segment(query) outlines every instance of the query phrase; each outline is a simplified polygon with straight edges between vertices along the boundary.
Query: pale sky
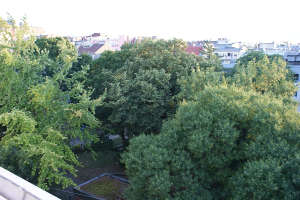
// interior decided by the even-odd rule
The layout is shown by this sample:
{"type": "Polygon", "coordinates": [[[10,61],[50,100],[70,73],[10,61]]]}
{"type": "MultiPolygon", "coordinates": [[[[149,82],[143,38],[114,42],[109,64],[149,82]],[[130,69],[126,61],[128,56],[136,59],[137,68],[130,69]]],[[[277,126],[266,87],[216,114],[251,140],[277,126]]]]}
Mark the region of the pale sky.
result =
{"type": "Polygon", "coordinates": [[[102,32],[115,35],[120,35],[127,34],[132,35],[157,36],[167,38],[181,38],[187,40],[191,40],[214,39],[220,37],[226,37],[234,41],[249,41],[253,42],[266,41],[287,41],[300,42],[300,0],[2,0],[0,7],[0,17],[7,17],[6,12],[18,19],[25,15],[31,25],[43,27],[49,33],[53,33],[67,35],[77,35],[90,34],[96,32],[102,32]]]}

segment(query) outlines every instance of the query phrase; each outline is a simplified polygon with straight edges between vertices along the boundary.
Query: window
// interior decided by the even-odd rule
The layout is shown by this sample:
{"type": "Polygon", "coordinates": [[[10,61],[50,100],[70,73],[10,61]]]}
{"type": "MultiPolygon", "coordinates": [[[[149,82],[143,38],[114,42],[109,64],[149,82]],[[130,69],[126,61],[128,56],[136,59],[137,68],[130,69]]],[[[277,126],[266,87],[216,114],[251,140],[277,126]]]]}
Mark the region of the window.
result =
{"type": "Polygon", "coordinates": [[[299,74],[294,74],[294,81],[298,81],[299,79],[299,74]]]}

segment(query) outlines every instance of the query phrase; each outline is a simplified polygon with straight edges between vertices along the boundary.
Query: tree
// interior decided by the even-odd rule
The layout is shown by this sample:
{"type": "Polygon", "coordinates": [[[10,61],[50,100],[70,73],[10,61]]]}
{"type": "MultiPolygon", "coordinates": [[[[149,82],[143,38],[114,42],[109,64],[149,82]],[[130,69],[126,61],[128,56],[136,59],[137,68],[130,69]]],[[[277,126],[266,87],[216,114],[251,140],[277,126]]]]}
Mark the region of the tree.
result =
{"type": "Polygon", "coordinates": [[[93,62],[89,71],[89,79],[87,83],[87,86],[94,88],[93,97],[96,98],[104,93],[106,88],[108,88],[110,83],[112,83],[114,78],[114,75],[118,69],[120,69],[124,64],[129,56],[126,50],[121,50],[123,51],[106,51],[102,53],[100,57],[93,62]]]}
{"type": "Polygon", "coordinates": [[[231,81],[231,83],[255,90],[263,94],[266,93],[270,93],[278,97],[286,97],[287,100],[295,93],[297,89],[292,80],[288,69],[286,66],[286,62],[279,56],[268,56],[258,52],[252,52],[244,57],[240,58],[240,62],[234,67],[234,72],[231,81]]]}
{"type": "Polygon", "coordinates": [[[71,62],[75,62],[75,61],[77,57],[77,51],[74,45],[66,39],[62,37],[56,37],[52,38],[40,38],[35,41],[35,43],[38,47],[40,51],[36,53],[48,53],[48,55],[52,62],[48,65],[46,66],[45,70],[44,75],[48,76],[52,76],[63,69],[64,68],[63,66],[71,62]]]}
{"type": "Polygon", "coordinates": [[[174,118],[165,122],[160,135],[142,135],[131,139],[127,152],[123,154],[123,160],[131,183],[125,196],[130,200],[139,199],[239,199],[300,199],[299,170],[300,162],[299,157],[300,119],[295,107],[289,104],[285,105],[281,99],[267,95],[263,95],[252,90],[246,91],[242,88],[222,84],[218,86],[208,86],[195,93],[193,99],[182,102],[174,118]]]}
{"type": "Polygon", "coordinates": [[[266,55],[271,62],[277,59],[281,59],[282,57],[282,56],[277,54],[271,55],[267,55],[260,51],[249,51],[247,52],[246,53],[246,54],[238,59],[237,62],[238,63],[241,65],[246,65],[251,61],[255,61],[257,62],[264,59],[264,58],[266,55]]]}
{"type": "Polygon", "coordinates": [[[76,174],[75,166],[79,164],[75,155],[72,151],[70,145],[70,139],[79,138],[85,142],[87,146],[98,140],[97,136],[92,132],[99,126],[99,122],[94,116],[95,107],[101,103],[101,99],[90,100],[91,91],[84,89],[83,83],[86,78],[88,68],[86,67],[69,77],[65,76],[72,65],[73,59],[69,59],[68,49],[66,49],[58,56],[65,60],[63,65],[57,60],[50,60],[47,53],[40,51],[34,42],[35,38],[28,36],[27,32],[28,28],[26,22],[20,26],[12,25],[8,25],[4,20],[0,19],[0,35],[2,39],[0,49],[0,92],[0,165],[45,189],[49,189],[50,186],[57,185],[64,187],[74,184],[71,179],[66,176],[67,173],[76,174]],[[52,64],[56,66],[59,65],[62,67],[54,71],[52,77],[48,76],[42,76],[46,66],[52,67],[52,64]],[[63,80],[68,90],[62,90],[60,86],[63,80]],[[14,35],[11,34],[12,27],[14,30],[14,35]],[[70,103],[70,99],[75,100],[70,103]]]}
{"type": "Polygon", "coordinates": [[[129,79],[125,76],[124,80],[121,77],[119,84],[115,84],[109,89],[107,94],[108,106],[111,106],[112,111],[109,117],[110,123],[117,125],[115,130],[119,131],[124,142],[128,142],[126,136],[130,138],[136,134],[141,132],[148,133],[159,133],[163,119],[167,118],[167,114],[172,108],[172,97],[170,93],[170,88],[169,83],[171,75],[162,70],[153,69],[151,70],[139,70],[134,78],[129,79]]]}
{"type": "MultiPolygon", "coordinates": [[[[214,71],[222,71],[223,69],[221,61],[218,57],[216,53],[214,53],[215,50],[212,44],[208,41],[204,41],[203,46],[203,48],[200,53],[202,54],[202,56],[206,57],[206,65],[211,66],[213,66],[216,70],[214,71]]],[[[205,67],[208,68],[210,67],[205,67]]]]}
{"type": "Polygon", "coordinates": [[[89,68],[92,64],[92,57],[87,54],[82,54],[84,55],[80,55],[77,59],[77,61],[73,63],[71,69],[69,70],[69,74],[73,74],[74,73],[82,70],[84,66],[89,66],[89,68]]]}
{"type": "Polygon", "coordinates": [[[217,72],[213,70],[215,69],[209,68],[205,70],[201,70],[200,68],[196,68],[190,75],[191,76],[183,77],[179,82],[181,87],[181,91],[180,92],[177,96],[178,101],[195,100],[195,93],[199,92],[205,89],[206,87],[211,86],[216,86],[224,84],[224,85],[228,84],[224,72],[217,72]]]}
{"type": "Polygon", "coordinates": [[[215,50],[212,44],[208,41],[204,41],[203,44],[203,50],[201,51],[201,55],[202,54],[207,57],[210,58],[214,57],[215,56],[216,56],[214,52],[215,50]]]}
{"type": "Polygon", "coordinates": [[[242,65],[246,65],[251,61],[259,61],[263,59],[265,55],[263,52],[259,51],[248,51],[244,56],[240,57],[237,61],[237,63],[240,63],[242,65]]]}
{"type": "Polygon", "coordinates": [[[174,114],[177,107],[177,102],[176,95],[180,92],[179,79],[189,75],[195,68],[219,70],[219,66],[210,61],[206,58],[185,53],[186,45],[182,40],[172,40],[166,41],[162,40],[154,41],[146,39],[140,42],[129,44],[125,44],[119,52],[108,52],[99,58],[94,64],[90,75],[96,94],[102,94],[107,87],[107,95],[104,106],[100,108],[102,112],[99,116],[108,116],[106,121],[109,126],[114,132],[121,135],[124,140],[140,133],[159,133],[163,121],[174,114]]]}

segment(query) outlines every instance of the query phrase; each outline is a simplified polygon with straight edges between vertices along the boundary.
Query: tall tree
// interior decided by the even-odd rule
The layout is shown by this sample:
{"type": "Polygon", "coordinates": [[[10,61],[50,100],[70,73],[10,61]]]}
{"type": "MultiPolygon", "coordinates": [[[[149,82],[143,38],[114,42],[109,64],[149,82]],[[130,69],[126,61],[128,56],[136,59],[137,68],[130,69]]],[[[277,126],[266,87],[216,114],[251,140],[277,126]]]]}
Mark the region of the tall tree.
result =
{"type": "Polygon", "coordinates": [[[75,166],[79,164],[75,155],[72,151],[70,145],[70,139],[79,138],[84,141],[89,145],[98,140],[97,136],[92,131],[99,126],[99,122],[93,115],[96,106],[100,104],[100,99],[92,100],[90,98],[91,91],[85,90],[81,80],[86,80],[87,67],[75,73],[70,77],[65,77],[72,64],[73,58],[69,59],[69,50],[65,49],[59,56],[65,63],[61,65],[60,61],[49,59],[48,53],[44,53],[38,49],[35,43],[35,38],[29,37],[27,32],[28,28],[26,21],[20,26],[7,24],[4,20],[0,19],[0,38],[2,39],[0,49],[0,95],[0,165],[45,189],[53,185],[59,185],[66,187],[73,184],[72,180],[66,176],[67,173],[76,174],[75,166]],[[53,71],[53,76],[42,76],[46,67],[51,67],[52,64],[56,66],[59,65],[62,67],[53,71]],[[67,90],[61,90],[60,85],[61,81],[65,82],[67,90]],[[69,103],[71,99],[75,99],[76,102],[69,103]],[[10,34],[13,28],[14,34],[10,34]],[[87,128],[82,130],[83,125],[87,128]]]}
{"type": "Polygon", "coordinates": [[[243,86],[246,88],[250,88],[255,90],[263,94],[266,93],[270,93],[278,97],[286,97],[287,100],[291,98],[297,89],[292,80],[289,69],[287,67],[285,62],[282,57],[278,56],[269,56],[262,54],[258,52],[252,52],[244,57],[240,58],[240,62],[235,66],[231,82],[237,85],[243,86]]]}
{"type": "MultiPolygon", "coordinates": [[[[68,63],[73,62],[76,60],[77,56],[77,51],[75,47],[71,42],[66,39],[62,37],[56,37],[52,38],[40,38],[35,41],[35,43],[38,47],[40,51],[37,53],[48,53],[48,55],[52,63],[46,66],[45,70],[44,75],[48,76],[52,76],[58,72],[65,68],[65,65],[69,66],[68,63]]],[[[65,69],[68,70],[70,69],[65,69]]]]}
{"type": "MultiPolygon", "coordinates": [[[[189,54],[185,52],[186,46],[185,42],[178,40],[171,40],[167,41],[161,40],[156,41],[150,40],[143,40],[143,41],[131,44],[125,44],[122,48],[120,52],[108,52],[99,58],[91,70],[91,75],[93,82],[95,88],[101,88],[102,92],[107,88],[107,96],[104,107],[102,107],[102,111],[107,113],[108,119],[107,123],[114,132],[120,134],[123,139],[129,138],[142,132],[147,133],[159,133],[162,122],[170,116],[174,114],[177,107],[177,99],[174,97],[180,92],[179,79],[184,76],[188,76],[195,68],[220,70],[220,66],[203,57],[189,54]],[[95,73],[95,71],[101,71],[101,73],[95,73]]],[[[102,93],[96,89],[97,93],[102,93]]],[[[105,116],[102,112],[100,116],[105,116]]]]}
{"type": "Polygon", "coordinates": [[[201,55],[202,54],[208,57],[208,58],[212,58],[212,57],[216,56],[214,52],[215,50],[212,44],[208,41],[204,41],[203,44],[203,50],[201,51],[201,55]]]}
{"type": "Polygon", "coordinates": [[[185,101],[181,104],[174,118],[164,123],[161,133],[157,135],[142,135],[132,139],[127,152],[122,156],[131,183],[126,193],[129,200],[142,199],[183,199],[187,200],[202,199],[206,200],[219,199],[276,199],[295,200],[300,198],[299,170],[300,164],[299,156],[300,118],[294,106],[284,104],[283,100],[267,95],[263,95],[252,90],[246,91],[242,88],[222,84],[218,86],[206,86],[198,92],[194,91],[193,99],[185,101]]]}
{"type": "Polygon", "coordinates": [[[91,56],[87,54],[82,54],[84,55],[80,55],[75,62],[74,61],[70,70],[69,69],[69,74],[74,74],[72,73],[80,71],[82,70],[84,66],[89,66],[89,67],[91,66],[93,62],[91,61],[93,61],[91,56]]]}
{"type": "Polygon", "coordinates": [[[119,51],[107,51],[103,52],[99,58],[94,61],[93,62],[89,71],[89,79],[87,83],[87,86],[94,88],[93,97],[96,98],[104,93],[106,88],[108,88],[110,83],[112,83],[114,78],[114,74],[123,66],[129,56],[128,51],[126,50],[123,50],[119,51]]]}
{"type": "Polygon", "coordinates": [[[261,51],[249,51],[247,52],[246,53],[246,54],[238,59],[237,62],[238,63],[241,65],[246,65],[251,61],[255,61],[257,62],[264,59],[265,56],[269,57],[268,58],[271,62],[277,59],[283,58],[282,57],[282,56],[277,54],[271,55],[267,55],[265,54],[261,51]]]}

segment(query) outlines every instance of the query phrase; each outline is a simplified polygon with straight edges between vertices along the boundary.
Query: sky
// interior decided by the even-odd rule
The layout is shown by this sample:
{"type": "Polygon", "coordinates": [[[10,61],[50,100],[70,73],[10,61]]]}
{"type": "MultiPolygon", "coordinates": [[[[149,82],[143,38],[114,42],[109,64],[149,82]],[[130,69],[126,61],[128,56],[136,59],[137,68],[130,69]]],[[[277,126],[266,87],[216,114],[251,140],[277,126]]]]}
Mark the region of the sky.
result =
{"type": "Polygon", "coordinates": [[[113,35],[129,35],[156,36],[164,38],[180,38],[186,40],[197,40],[223,38],[227,38],[234,41],[257,42],[285,41],[300,42],[300,33],[299,16],[300,0],[2,0],[0,8],[0,17],[5,18],[8,13],[18,20],[25,15],[31,25],[43,27],[47,33],[63,35],[85,35],[97,32],[107,33],[113,35]]]}

